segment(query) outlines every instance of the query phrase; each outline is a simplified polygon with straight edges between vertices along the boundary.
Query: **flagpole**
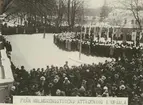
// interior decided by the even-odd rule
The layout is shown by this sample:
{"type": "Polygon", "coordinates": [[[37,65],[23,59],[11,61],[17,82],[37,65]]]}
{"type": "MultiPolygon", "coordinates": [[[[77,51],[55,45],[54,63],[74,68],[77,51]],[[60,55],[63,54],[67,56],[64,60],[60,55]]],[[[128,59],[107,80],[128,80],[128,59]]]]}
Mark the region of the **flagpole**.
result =
{"type": "Polygon", "coordinates": [[[45,36],[46,32],[45,33],[46,29],[45,31],[45,25],[44,27],[44,32],[43,37],[45,40],[45,36]]]}
{"type": "Polygon", "coordinates": [[[82,28],[81,26],[80,38],[80,42],[79,55],[79,60],[81,60],[81,56],[82,48],[82,28]]]}
{"type": "MultiPolygon", "coordinates": [[[[79,51],[80,49],[79,54],[79,60],[81,60],[82,47],[82,30],[83,32],[82,28],[84,21],[84,6],[83,8],[83,19],[81,24],[80,37],[80,47],[79,51]]],[[[83,3],[84,5],[84,0],[83,3]]]]}

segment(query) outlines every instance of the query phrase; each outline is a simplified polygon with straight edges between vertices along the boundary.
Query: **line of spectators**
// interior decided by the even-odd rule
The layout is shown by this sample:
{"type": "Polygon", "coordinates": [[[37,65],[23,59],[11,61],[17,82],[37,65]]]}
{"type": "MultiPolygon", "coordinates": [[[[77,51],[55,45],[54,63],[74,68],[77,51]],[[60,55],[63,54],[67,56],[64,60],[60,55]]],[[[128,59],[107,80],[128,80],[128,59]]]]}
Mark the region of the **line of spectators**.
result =
{"type": "Polygon", "coordinates": [[[8,41],[6,41],[5,37],[1,35],[0,38],[1,45],[1,49],[4,49],[5,46],[6,50],[7,51],[11,52],[12,51],[12,47],[10,42],[8,41]]]}
{"type": "Polygon", "coordinates": [[[70,68],[69,68],[68,63],[67,61],[65,65],[64,66],[59,68],[52,65],[51,67],[47,66],[46,70],[42,68],[34,69],[29,72],[22,66],[20,69],[12,65],[12,68],[15,80],[14,86],[12,87],[11,94],[11,99],[13,95],[45,96],[69,96],[90,97],[129,97],[129,105],[143,105],[143,56],[139,57],[134,57],[130,60],[126,58],[123,58],[117,62],[113,60],[110,62],[106,61],[104,64],[100,63],[97,65],[93,63],[92,65],[86,65],[86,64],[79,66],[74,66],[70,68]]]}
{"type": "MultiPolygon", "coordinates": [[[[137,56],[141,54],[142,52],[143,47],[141,46],[136,47],[132,42],[132,44],[126,43],[116,43],[114,42],[112,43],[108,41],[106,42],[99,42],[95,40],[93,41],[92,39],[91,41],[87,40],[82,40],[82,47],[81,45],[82,49],[82,53],[88,55],[104,57],[111,57],[116,58],[117,61],[120,57],[126,56],[128,58],[132,58],[133,56],[137,56]]],[[[65,35],[59,34],[61,35],[54,35],[54,41],[55,45],[56,45],[61,49],[69,51],[79,51],[80,47],[80,40],[76,38],[72,37],[67,37],[68,35],[67,36],[65,35]]]]}
{"type": "Polygon", "coordinates": [[[5,47],[6,51],[6,52],[9,58],[10,58],[11,53],[10,55],[11,51],[12,53],[12,46],[10,42],[8,41],[6,41],[5,37],[1,35],[0,38],[0,43],[1,41],[0,46],[0,50],[4,49],[5,47]]]}

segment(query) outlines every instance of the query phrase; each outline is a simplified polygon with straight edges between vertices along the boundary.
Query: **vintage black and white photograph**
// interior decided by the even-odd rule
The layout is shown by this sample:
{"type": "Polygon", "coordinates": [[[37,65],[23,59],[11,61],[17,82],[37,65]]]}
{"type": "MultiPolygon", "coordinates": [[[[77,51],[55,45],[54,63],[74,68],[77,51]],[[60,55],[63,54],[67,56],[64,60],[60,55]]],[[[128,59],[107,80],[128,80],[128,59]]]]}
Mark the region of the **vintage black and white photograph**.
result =
{"type": "MultiPolygon", "coordinates": [[[[90,97],[94,98],[99,97],[103,98],[110,97],[114,98],[123,97],[128,98],[128,105],[143,105],[143,0],[0,0],[0,103],[13,103],[13,96],[35,96],[56,97],[54,96],[63,97],[90,97]]],[[[120,103],[112,103],[112,105],[116,105],[120,103]]],[[[120,104],[121,105],[125,105],[124,103],[120,104]]]]}

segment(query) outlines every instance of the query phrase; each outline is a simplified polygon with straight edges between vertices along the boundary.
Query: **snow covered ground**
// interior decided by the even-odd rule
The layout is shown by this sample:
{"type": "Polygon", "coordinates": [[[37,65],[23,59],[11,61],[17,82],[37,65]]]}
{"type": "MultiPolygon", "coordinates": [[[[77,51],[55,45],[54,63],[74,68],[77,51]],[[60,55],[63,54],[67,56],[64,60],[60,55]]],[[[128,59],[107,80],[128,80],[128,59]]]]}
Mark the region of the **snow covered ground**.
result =
{"type": "Polygon", "coordinates": [[[52,66],[50,65],[63,66],[65,63],[65,61],[68,61],[70,66],[77,65],[81,65],[82,63],[86,63],[90,64],[94,63],[105,62],[105,60],[111,60],[108,58],[95,57],[87,56],[82,54],[81,56],[81,60],[80,61],[78,60],[79,54],[78,52],[68,52],[61,50],[56,46],[54,45],[53,40],[53,34],[46,34],[46,38],[44,40],[43,38],[43,34],[34,34],[32,35],[18,35],[6,36],[7,40],[11,42],[13,48],[12,55],[12,60],[14,64],[18,67],[25,66],[26,69],[29,70],[35,68],[46,68],[47,65],[52,66]]]}

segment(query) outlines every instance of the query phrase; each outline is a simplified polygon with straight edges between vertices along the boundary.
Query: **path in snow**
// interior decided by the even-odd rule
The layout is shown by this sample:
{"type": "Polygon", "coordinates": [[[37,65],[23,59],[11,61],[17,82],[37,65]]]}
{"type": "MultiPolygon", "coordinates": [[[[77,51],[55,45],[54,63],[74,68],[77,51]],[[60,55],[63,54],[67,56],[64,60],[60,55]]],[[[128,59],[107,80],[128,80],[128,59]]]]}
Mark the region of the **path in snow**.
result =
{"type": "Polygon", "coordinates": [[[108,58],[94,57],[83,55],[83,54],[81,55],[82,61],[78,61],[79,52],[68,52],[61,50],[56,46],[54,45],[53,40],[53,34],[46,34],[46,38],[44,40],[43,38],[43,34],[34,34],[32,35],[16,35],[6,36],[7,40],[11,42],[13,48],[12,55],[12,60],[14,64],[18,67],[23,66],[21,65],[25,66],[25,68],[29,70],[33,68],[45,68],[47,65],[51,66],[49,65],[63,66],[65,63],[65,61],[68,61],[70,66],[75,65],[79,66],[82,62],[92,64],[94,61],[94,63],[105,62],[105,60],[111,60],[108,58]]]}

